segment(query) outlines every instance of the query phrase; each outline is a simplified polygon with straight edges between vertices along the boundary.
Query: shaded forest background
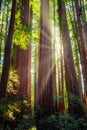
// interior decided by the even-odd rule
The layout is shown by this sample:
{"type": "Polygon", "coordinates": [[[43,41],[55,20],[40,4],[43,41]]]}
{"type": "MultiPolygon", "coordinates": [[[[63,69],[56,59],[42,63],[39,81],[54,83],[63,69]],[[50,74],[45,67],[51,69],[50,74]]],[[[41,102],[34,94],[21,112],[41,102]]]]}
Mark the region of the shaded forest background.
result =
{"type": "Polygon", "coordinates": [[[0,0],[0,130],[64,130],[87,130],[87,1],[85,0],[0,0]]]}

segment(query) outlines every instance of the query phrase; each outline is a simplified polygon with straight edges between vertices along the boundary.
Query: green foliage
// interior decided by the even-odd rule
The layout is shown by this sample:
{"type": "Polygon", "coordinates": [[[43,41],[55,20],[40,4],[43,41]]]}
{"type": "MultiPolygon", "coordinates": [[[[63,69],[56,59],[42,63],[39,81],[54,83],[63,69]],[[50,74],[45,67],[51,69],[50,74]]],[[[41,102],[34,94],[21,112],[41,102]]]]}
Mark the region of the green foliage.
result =
{"type": "Polygon", "coordinates": [[[16,95],[18,92],[19,86],[18,88],[19,84],[19,81],[17,73],[17,71],[13,69],[10,69],[9,76],[8,84],[7,89],[7,97],[9,98],[0,100],[0,117],[3,117],[4,116],[3,113],[4,112],[6,111],[5,115],[6,113],[6,117],[9,117],[10,119],[14,119],[13,113],[15,112],[13,111],[17,111],[18,113],[18,108],[16,103],[15,105],[14,99],[12,102],[11,98],[12,100],[15,94],[16,95]]]}
{"type": "Polygon", "coordinates": [[[34,1],[30,1],[30,6],[32,7],[33,13],[37,18],[40,18],[40,0],[32,0],[34,1]],[[37,7],[38,7],[38,8],[37,9],[37,7]]]}
{"type": "Polygon", "coordinates": [[[26,113],[26,112],[28,109],[28,107],[26,99],[20,100],[16,99],[18,100],[9,100],[7,104],[7,108],[5,109],[7,109],[5,113],[5,119],[11,121],[19,120],[18,116],[19,117],[22,118],[20,117],[25,116],[22,114],[26,113]]]}
{"type": "MultiPolygon", "coordinates": [[[[4,118],[5,122],[5,124],[4,124],[6,129],[4,130],[12,130],[15,126],[15,125],[19,124],[19,123],[21,120],[22,118],[23,120],[24,116],[25,118],[28,112],[28,109],[29,105],[28,104],[25,96],[21,94],[20,94],[13,99],[9,99],[9,98],[4,100],[3,98],[0,102],[0,118],[4,118]]],[[[3,123],[1,129],[2,130],[3,130],[3,123]]]]}
{"type": "Polygon", "coordinates": [[[34,120],[36,119],[31,116],[32,115],[27,116],[24,118],[23,119],[20,123],[15,130],[31,130],[29,129],[33,127],[33,126],[35,127],[36,125],[36,129],[39,130],[86,130],[87,128],[87,121],[86,121],[87,119],[83,118],[76,119],[74,116],[71,116],[67,114],[68,115],[56,115],[46,116],[43,118],[39,120],[34,120]]]}
{"type": "MultiPolygon", "coordinates": [[[[23,94],[19,94],[19,96],[15,97],[16,98],[11,100],[9,99],[5,101],[4,99],[1,103],[0,101],[0,106],[1,112],[4,108],[5,112],[5,119],[7,123],[6,127],[8,127],[9,128],[5,130],[10,130],[14,128],[16,130],[48,130],[86,130],[87,128],[87,117],[83,114],[84,115],[80,114],[83,112],[79,106],[80,111],[79,114],[80,116],[75,115],[70,113],[71,114],[66,114],[62,115],[58,113],[53,114],[55,115],[50,115],[48,116],[45,112],[44,108],[38,106],[36,111],[35,113],[31,115],[27,115],[28,111],[28,104],[26,98],[23,94]],[[3,104],[4,102],[5,106],[3,104]]],[[[80,100],[80,99],[70,94],[69,96],[70,100],[69,101],[77,104],[77,103],[82,105],[84,107],[83,103],[80,100]]],[[[62,98],[63,97],[59,98],[62,99],[62,98]]]]}
{"type": "Polygon", "coordinates": [[[68,113],[72,115],[73,115],[78,118],[79,117],[83,117],[86,113],[87,110],[85,105],[81,100],[80,98],[76,96],[71,94],[72,93],[68,93],[68,95],[63,95],[54,97],[54,100],[58,99],[56,100],[61,101],[63,101],[64,99],[65,105],[66,106],[68,106],[65,108],[68,108],[64,110],[66,114],[67,113],[68,113]]]}
{"type": "Polygon", "coordinates": [[[27,115],[29,104],[27,103],[26,96],[21,93],[19,93],[19,80],[18,76],[17,71],[12,68],[10,70],[8,83],[7,90],[7,98],[5,99],[0,100],[0,118],[4,118],[7,124],[6,123],[6,130],[11,130],[9,129],[7,129],[7,127],[8,125],[8,128],[11,127],[12,124],[14,126],[15,123],[14,123],[16,120],[16,124],[26,113],[27,115]]]}
{"type": "Polygon", "coordinates": [[[0,118],[3,118],[4,114],[3,116],[3,113],[6,109],[6,104],[5,106],[6,101],[7,100],[4,99],[0,100],[0,118]]]}
{"type": "Polygon", "coordinates": [[[16,21],[14,31],[15,29],[14,34],[13,42],[17,45],[19,46],[23,49],[26,50],[27,48],[28,43],[29,45],[30,36],[30,32],[29,25],[22,25],[21,20],[21,14],[20,10],[18,10],[15,17],[16,21]]]}
{"type": "Polygon", "coordinates": [[[73,116],[71,116],[67,114],[68,115],[59,115],[58,118],[59,126],[58,124],[59,130],[63,129],[64,130],[81,130],[79,129],[83,130],[87,128],[87,124],[85,119],[84,121],[84,118],[81,118],[77,119],[73,116]]]}
{"type": "Polygon", "coordinates": [[[10,69],[9,76],[9,78],[7,88],[7,95],[10,96],[17,94],[17,93],[19,89],[19,78],[16,70],[14,69],[10,69]]]}
{"type": "Polygon", "coordinates": [[[40,33],[40,0],[32,0],[34,1],[30,1],[30,5],[32,8],[33,15],[34,19],[32,19],[32,40],[34,44],[38,44],[39,43],[40,33]],[[38,7],[38,8],[37,9],[37,7],[38,7]]]}
{"type": "Polygon", "coordinates": [[[0,65],[0,79],[1,79],[2,67],[0,65]]]}
{"type": "Polygon", "coordinates": [[[46,117],[42,119],[37,122],[37,126],[38,130],[42,130],[40,129],[44,130],[46,129],[47,130],[57,130],[57,123],[56,116],[55,115],[51,115],[53,116],[46,117]]]}
{"type": "Polygon", "coordinates": [[[2,99],[0,102],[0,117],[3,117],[4,115],[5,120],[12,121],[18,120],[18,115],[20,117],[24,116],[25,112],[26,114],[28,110],[28,104],[26,99],[24,98],[17,97],[14,99],[2,99]],[[4,114],[3,116],[3,112],[4,110],[4,114]]]}
{"type": "Polygon", "coordinates": [[[26,50],[27,48],[28,43],[29,45],[30,34],[29,33],[30,29],[29,31],[27,24],[26,26],[21,26],[21,28],[17,27],[16,26],[16,30],[14,34],[14,38],[13,42],[17,45],[19,45],[22,49],[26,50]]]}
{"type": "Polygon", "coordinates": [[[28,115],[30,116],[24,116],[22,120],[15,130],[30,130],[30,128],[32,128],[35,124],[34,117],[33,119],[32,115],[28,115]]]}
{"type": "Polygon", "coordinates": [[[68,112],[73,115],[74,113],[74,116],[78,118],[79,117],[83,117],[86,113],[86,108],[84,104],[80,99],[79,97],[78,99],[78,97],[71,94],[68,94],[68,102],[70,103],[68,103],[70,107],[68,108],[68,112]]]}

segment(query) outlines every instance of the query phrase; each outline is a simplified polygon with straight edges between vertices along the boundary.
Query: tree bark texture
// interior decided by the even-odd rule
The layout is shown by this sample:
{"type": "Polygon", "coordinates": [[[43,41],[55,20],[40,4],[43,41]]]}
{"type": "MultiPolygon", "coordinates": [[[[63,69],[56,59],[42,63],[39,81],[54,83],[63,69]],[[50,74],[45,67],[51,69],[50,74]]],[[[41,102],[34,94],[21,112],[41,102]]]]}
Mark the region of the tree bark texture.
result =
{"type": "Polygon", "coordinates": [[[64,1],[65,0],[58,0],[59,11],[60,25],[60,31],[62,38],[63,45],[64,57],[65,73],[66,80],[67,92],[71,93],[78,96],[78,86],[77,82],[76,73],[75,71],[73,58],[72,53],[72,49],[70,39],[68,27],[67,21],[66,12],[64,1]]]}
{"type": "Polygon", "coordinates": [[[14,30],[15,16],[16,2],[16,0],[13,0],[12,9],[11,13],[11,17],[10,22],[8,35],[6,44],[5,44],[4,59],[3,68],[1,77],[0,92],[0,96],[1,98],[5,98],[6,96],[7,86],[9,73],[10,63],[11,58],[11,54],[12,42],[14,30]]]}
{"type": "Polygon", "coordinates": [[[38,81],[38,105],[42,106],[46,110],[48,114],[52,112],[53,99],[52,86],[51,82],[52,78],[52,62],[51,49],[50,36],[51,38],[50,29],[49,14],[49,0],[41,0],[41,11],[40,26],[40,38],[39,53],[39,66],[38,81]]]}
{"type": "MultiPolygon", "coordinates": [[[[30,105],[29,109],[30,108],[31,110],[31,45],[30,42],[27,46],[27,50],[24,50],[19,47],[17,47],[17,52],[16,63],[16,67],[18,72],[20,84],[20,92],[21,92],[25,95],[26,95],[28,102],[30,105]]],[[[30,5],[29,0],[22,0],[21,16],[21,21],[23,26],[27,26],[28,28],[30,27],[31,29],[32,23],[32,11],[30,5]]]]}
{"type": "MultiPolygon", "coordinates": [[[[81,46],[82,56],[84,58],[82,58],[84,66],[85,72],[84,70],[85,79],[83,80],[87,80],[87,54],[86,45],[86,41],[84,31],[83,25],[81,17],[82,14],[80,14],[80,10],[79,1],[77,0],[75,0],[76,13],[77,17],[78,28],[80,39],[81,46]]],[[[83,81],[85,82],[85,87],[84,85],[85,89],[85,95],[87,99],[87,82],[83,81]]]]}

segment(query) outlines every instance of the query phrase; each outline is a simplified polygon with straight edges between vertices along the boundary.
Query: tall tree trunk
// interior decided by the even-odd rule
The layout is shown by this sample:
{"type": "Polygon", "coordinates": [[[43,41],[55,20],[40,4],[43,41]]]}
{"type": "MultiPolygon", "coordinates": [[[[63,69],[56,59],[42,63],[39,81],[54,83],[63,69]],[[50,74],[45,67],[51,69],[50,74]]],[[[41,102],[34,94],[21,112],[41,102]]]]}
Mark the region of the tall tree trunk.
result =
{"type": "MultiPolygon", "coordinates": [[[[80,4],[79,6],[79,1],[77,0],[75,0],[76,14],[77,16],[78,28],[80,39],[81,46],[82,54],[83,59],[82,57],[83,60],[84,68],[85,72],[84,70],[85,79],[86,81],[87,77],[87,57],[86,44],[85,33],[84,32],[83,25],[81,17],[82,14],[80,4]]],[[[87,99],[87,82],[85,82],[85,96],[87,99]]]]}
{"type": "MultiPolygon", "coordinates": [[[[58,66],[58,95],[56,96],[60,97],[61,95],[61,91],[60,93],[61,87],[61,81],[60,68],[60,60],[59,58],[57,65],[58,63],[57,68],[58,66]]],[[[58,111],[62,111],[60,109],[60,98],[58,98],[57,101],[58,107],[58,111]]]]}
{"type": "Polygon", "coordinates": [[[64,58],[65,69],[66,79],[66,83],[68,92],[69,92],[75,95],[78,95],[78,87],[76,75],[74,65],[72,53],[72,49],[70,41],[70,37],[69,34],[67,21],[66,12],[64,1],[65,0],[58,0],[59,11],[60,25],[60,30],[62,37],[63,44],[64,58]]]}
{"type": "Polygon", "coordinates": [[[34,73],[34,88],[35,86],[34,93],[34,109],[36,110],[37,109],[38,101],[38,76],[37,69],[38,71],[38,66],[37,53],[38,47],[37,49],[38,46],[36,44],[35,49],[35,65],[34,70],[35,68],[34,73]]]}
{"type": "MultiPolygon", "coordinates": [[[[20,84],[20,92],[21,92],[27,96],[28,103],[31,104],[31,45],[30,43],[27,47],[27,50],[20,49],[20,47],[17,47],[17,52],[16,56],[17,54],[16,63],[16,67],[18,71],[19,78],[20,84]]],[[[32,9],[31,11],[29,0],[22,0],[22,5],[21,18],[22,24],[23,26],[27,26],[31,28],[32,24],[32,9]]],[[[29,108],[31,109],[31,105],[29,108]]],[[[30,109],[29,111],[31,111],[30,109]]]]}
{"type": "MultiPolygon", "coordinates": [[[[74,95],[79,96],[78,90],[78,86],[77,82],[76,73],[75,71],[73,58],[72,53],[72,49],[70,39],[69,33],[67,20],[66,11],[64,0],[58,0],[59,13],[60,25],[60,31],[62,38],[63,47],[64,55],[64,59],[65,71],[66,85],[67,91],[68,93],[72,93],[74,95]]],[[[69,112],[74,113],[73,109],[74,110],[76,110],[74,107],[74,103],[71,107],[70,103],[68,104],[69,106],[69,112]]]]}
{"type": "Polygon", "coordinates": [[[10,66],[11,52],[12,42],[14,30],[15,16],[16,2],[16,0],[13,0],[12,9],[11,13],[11,17],[10,22],[8,35],[6,44],[5,44],[4,59],[3,68],[1,77],[0,92],[0,96],[1,98],[5,98],[6,97],[6,93],[8,80],[9,70],[10,66]]]}
{"type": "Polygon", "coordinates": [[[60,58],[60,67],[61,73],[60,71],[61,76],[60,85],[60,89],[59,94],[61,95],[58,95],[63,97],[61,99],[60,97],[59,104],[59,109],[62,114],[64,114],[64,97],[63,99],[64,95],[64,77],[63,79],[64,75],[64,71],[63,73],[64,69],[63,65],[64,67],[63,62],[63,49],[61,45],[60,53],[61,57],[60,58]]]}
{"type": "Polygon", "coordinates": [[[52,104],[53,100],[52,102],[53,99],[52,94],[53,96],[52,91],[51,81],[52,77],[52,64],[51,66],[52,62],[51,51],[50,36],[50,26],[49,22],[50,24],[49,17],[49,0],[41,0],[41,11],[40,26],[40,38],[39,53],[39,67],[38,82],[38,105],[39,105],[46,109],[46,110],[49,115],[52,111],[52,106],[53,102],[52,104]]]}
{"type": "MultiPolygon", "coordinates": [[[[53,112],[56,112],[57,108],[57,99],[56,98],[57,94],[56,81],[56,64],[55,51],[56,50],[55,47],[55,43],[56,43],[55,39],[55,35],[53,35],[53,42],[51,46],[52,50],[51,52],[52,54],[52,80],[53,94],[53,112]],[[55,99],[55,100],[54,101],[54,99],[55,99]]],[[[55,21],[56,23],[55,18],[55,13],[56,15],[55,10],[55,0],[53,0],[53,16],[54,24],[53,22],[54,29],[53,33],[55,34],[56,33],[55,28],[55,24],[56,26],[55,21]]]]}
{"type": "Polygon", "coordinates": [[[73,36],[72,36],[74,39],[73,43],[74,42],[75,43],[74,48],[75,54],[74,58],[75,56],[75,64],[77,72],[78,85],[79,95],[80,99],[82,100],[83,93],[82,90],[82,84],[81,71],[81,51],[80,47],[81,49],[80,45],[80,41],[77,27],[76,20],[76,15],[74,14],[76,14],[74,6],[74,2],[72,0],[72,6],[73,18],[72,16],[69,12],[69,14],[71,22],[73,32],[73,36]]]}

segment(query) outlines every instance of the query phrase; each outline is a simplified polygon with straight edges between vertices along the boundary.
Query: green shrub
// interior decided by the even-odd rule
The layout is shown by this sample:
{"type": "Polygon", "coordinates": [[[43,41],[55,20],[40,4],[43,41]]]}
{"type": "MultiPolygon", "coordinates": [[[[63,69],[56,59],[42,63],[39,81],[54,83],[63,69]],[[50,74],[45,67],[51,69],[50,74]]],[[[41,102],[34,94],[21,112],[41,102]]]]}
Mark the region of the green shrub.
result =
{"type": "Polygon", "coordinates": [[[19,90],[19,86],[20,82],[19,84],[19,78],[16,70],[11,68],[9,74],[9,76],[7,88],[7,95],[8,99],[10,96],[11,98],[17,94],[19,90]]]}
{"type": "Polygon", "coordinates": [[[70,94],[68,94],[68,100],[69,104],[68,113],[75,116],[76,118],[80,118],[84,116],[85,114],[86,116],[86,111],[87,111],[85,106],[83,102],[82,103],[81,99],[74,95],[70,94]]]}
{"type": "Polygon", "coordinates": [[[35,124],[35,121],[32,115],[28,115],[30,116],[25,115],[21,121],[20,119],[20,122],[17,127],[17,128],[14,129],[16,130],[28,130],[32,128],[35,124]]]}
{"type": "Polygon", "coordinates": [[[21,120],[19,124],[15,130],[30,130],[34,125],[37,129],[38,130],[87,130],[87,119],[86,117],[80,118],[78,118],[78,119],[73,116],[72,116],[68,114],[64,115],[55,115],[45,116],[45,117],[41,119],[40,117],[40,119],[30,116],[32,115],[26,116],[22,119],[24,120],[21,120]]]}

